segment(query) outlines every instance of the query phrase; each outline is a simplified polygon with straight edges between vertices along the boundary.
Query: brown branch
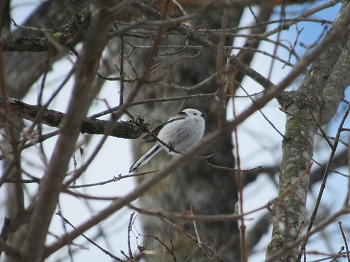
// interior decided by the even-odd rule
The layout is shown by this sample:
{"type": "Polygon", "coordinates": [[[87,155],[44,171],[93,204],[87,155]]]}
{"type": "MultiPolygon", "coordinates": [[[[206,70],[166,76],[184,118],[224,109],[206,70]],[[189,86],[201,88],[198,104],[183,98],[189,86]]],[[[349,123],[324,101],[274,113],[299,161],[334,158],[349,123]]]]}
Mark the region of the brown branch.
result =
{"type": "MultiPolygon", "coordinates": [[[[91,27],[85,36],[85,41],[80,54],[80,58],[77,63],[77,72],[72,94],[69,104],[66,117],[62,122],[59,135],[49,164],[40,183],[40,190],[36,200],[27,235],[24,243],[22,249],[24,260],[29,262],[42,260],[44,252],[44,246],[52,216],[55,210],[62,183],[66,175],[67,167],[75,148],[81,126],[81,122],[84,118],[89,104],[88,100],[93,82],[95,78],[101,55],[106,43],[106,37],[111,17],[104,12],[103,2],[97,7],[95,7],[92,17],[91,27]]],[[[109,4],[105,1],[104,4],[109,4]]]]}
{"type": "MultiPolygon", "coordinates": [[[[23,37],[17,38],[0,38],[0,42],[3,46],[3,51],[8,52],[18,51],[23,52],[23,51],[34,52],[43,52],[47,51],[56,43],[66,46],[70,44],[79,36],[81,36],[81,32],[85,31],[89,27],[91,18],[91,5],[89,5],[73,16],[65,26],[61,27],[59,31],[54,33],[49,37],[27,38],[23,37]]],[[[161,24],[164,25],[175,25],[182,21],[188,21],[186,20],[197,18],[201,13],[211,11],[210,4],[200,12],[173,19],[169,19],[161,21],[146,21],[141,23],[158,26],[161,24]]],[[[233,6],[244,6],[246,1],[238,1],[238,3],[234,3],[233,6]]],[[[133,27],[139,26],[140,21],[128,26],[129,31],[133,27]]],[[[114,35],[123,35],[125,31],[124,27],[120,32],[115,32],[114,35]]],[[[41,32],[48,31],[48,30],[33,28],[24,28],[27,29],[36,30],[41,32]]],[[[249,3],[258,3],[260,0],[249,0],[249,3]]],[[[126,4],[122,8],[124,9],[129,3],[125,0],[126,4]]],[[[21,27],[19,26],[13,21],[14,27],[21,27]]],[[[216,6],[215,9],[221,8],[220,6],[216,6]]],[[[119,12],[123,9],[119,10],[119,12]]]]}
{"type": "MultiPolygon", "coordinates": [[[[91,6],[88,6],[76,14],[69,20],[67,25],[61,28],[59,31],[52,34],[51,37],[46,37],[27,38],[23,37],[17,38],[1,38],[0,43],[3,47],[3,51],[8,52],[17,51],[22,52],[26,51],[31,52],[42,52],[47,51],[51,48],[56,44],[61,44],[65,46],[70,44],[80,35],[82,31],[87,30],[90,24],[91,14],[91,6]]],[[[36,29],[39,31],[43,32],[46,30],[36,29]]],[[[14,21],[14,26],[19,27],[15,22],[14,21]]]]}
{"type": "MultiPolygon", "coordinates": [[[[4,111],[6,130],[10,137],[8,138],[12,151],[13,162],[10,164],[14,167],[12,175],[15,181],[15,186],[16,208],[17,208],[16,213],[17,216],[21,216],[24,211],[24,198],[22,186],[20,182],[21,178],[21,160],[17,134],[15,131],[15,123],[14,125],[15,119],[11,115],[11,109],[7,100],[4,104],[4,111]]],[[[3,67],[2,47],[0,44],[0,84],[1,96],[7,96],[7,91],[5,77],[3,67]]],[[[6,176],[1,177],[5,178],[6,176]]]]}
{"type": "Polygon", "coordinates": [[[342,236],[342,238],[343,238],[346,249],[346,254],[348,261],[349,262],[350,262],[350,258],[349,249],[346,237],[344,231],[342,227],[342,223],[343,222],[339,221],[338,222],[342,236]]]}
{"type": "MultiPolygon", "coordinates": [[[[136,120],[128,121],[120,121],[115,123],[113,130],[109,135],[111,136],[128,139],[135,139],[139,137],[142,133],[146,132],[147,124],[143,124],[143,119],[139,118],[134,119],[136,120]]],[[[10,98],[7,100],[12,112],[20,117],[30,121],[34,121],[41,107],[27,104],[20,101],[16,99],[10,98]]],[[[94,134],[103,134],[109,122],[110,121],[89,118],[85,117],[83,121],[81,128],[81,133],[94,134]]],[[[59,127],[62,121],[65,116],[65,114],[61,112],[53,110],[45,110],[43,114],[40,123],[53,127],[59,127]]],[[[3,108],[5,104],[1,96],[0,99],[0,108],[3,108]]]]}
{"type": "MultiPolygon", "coordinates": [[[[107,250],[103,248],[94,241],[86,236],[87,235],[82,234],[82,237],[86,239],[89,242],[100,250],[107,255],[116,261],[124,261],[119,258],[111,253],[107,250]]],[[[74,229],[75,229],[75,226],[58,211],[58,212],[55,214],[62,218],[64,224],[68,224],[70,226],[74,229]]]]}
{"type": "Polygon", "coordinates": [[[29,39],[24,37],[19,37],[21,38],[0,38],[0,43],[3,47],[3,51],[11,52],[15,51],[20,52],[26,52],[24,51],[33,52],[41,52],[48,51],[49,49],[50,44],[48,39],[44,37],[33,38],[29,39]]]}
{"type": "MultiPolygon", "coordinates": [[[[190,234],[182,228],[181,228],[168,220],[163,218],[159,218],[163,221],[167,223],[180,232],[184,233],[186,236],[198,243],[198,239],[192,235],[190,234]]],[[[218,259],[219,261],[224,262],[225,260],[217,253],[210,247],[205,243],[202,243],[202,246],[206,248],[214,257],[211,261],[218,259]]]]}
{"type": "Polygon", "coordinates": [[[21,257],[21,252],[10,246],[6,244],[6,242],[1,239],[0,240],[0,251],[4,251],[7,256],[10,257],[20,260],[21,260],[22,256],[21,257]]]}

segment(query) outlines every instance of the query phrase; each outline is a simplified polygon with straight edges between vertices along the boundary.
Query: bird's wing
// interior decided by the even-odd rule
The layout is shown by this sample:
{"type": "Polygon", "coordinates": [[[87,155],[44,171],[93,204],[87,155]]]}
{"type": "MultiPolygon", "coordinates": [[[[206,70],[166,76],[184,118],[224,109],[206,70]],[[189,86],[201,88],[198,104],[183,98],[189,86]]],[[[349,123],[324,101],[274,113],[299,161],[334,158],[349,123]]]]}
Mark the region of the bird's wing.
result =
{"type": "Polygon", "coordinates": [[[150,133],[146,134],[142,139],[145,143],[156,142],[156,140],[154,136],[157,136],[160,131],[167,122],[165,123],[164,123],[151,130],[150,133]]]}
{"type": "Polygon", "coordinates": [[[183,112],[180,112],[171,118],[166,122],[156,127],[150,131],[150,133],[145,135],[142,139],[145,143],[155,142],[157,141],[154,136],[157,136],[162,128],[167,124],[178,120],[183,119],[185,118],[187,114],[183,112]]]}

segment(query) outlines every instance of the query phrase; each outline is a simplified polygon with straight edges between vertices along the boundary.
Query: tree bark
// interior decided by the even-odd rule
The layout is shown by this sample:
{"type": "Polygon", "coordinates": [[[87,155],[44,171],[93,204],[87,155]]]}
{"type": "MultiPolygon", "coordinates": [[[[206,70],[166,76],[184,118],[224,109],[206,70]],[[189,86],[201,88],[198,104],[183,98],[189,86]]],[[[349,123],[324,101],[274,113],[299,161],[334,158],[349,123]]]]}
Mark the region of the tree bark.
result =
{"type": "MultiPolygon", "coordinates": [[[[26,52],[6,52],[3,57],[6,79],[6,84],[8,91],[8,96],[20,99],[26,94],[32,85],[46,70],[52,63],[61,58],[64,53],[56,52],[50,57],[47,52],[38,53],[26,52]],[[22,72],[19,75],[18,72],[22,72]]],[[[52,25],[57,26],[61,26],[69,20],[69,10],[67,13],[67,5],[63,4],[53,8],[52,1],[45,1],[39,6],[23,24],[25,27],[52,29],[52,25]],[[50,16],[50,20],[45,18],[50,16]]],[[[46,36],[40,30],[30,30],[23,28],[18,28],[9,35],[9,38],[17,38],[25,36],[27,38],[32,38],[46,36]]]]}
{"type": "MultiPolygon", "coordinates": [[[[190,164],[180,170],[173,173],[141,198],[139,204],[144,209],[158,209],[170,212],[187,212],[193,208],[195,214],[225,214],[235,212],[235,205],[237,201],[237,192],[234,174],[228,172],[210,169],[201,159],[193,159],[190,164]]],[[[217,72],[216,57],[209,51],[202,48],[199,52],[190,48],[192,43],[188,42],[188,49],[176,54],[163,57],[159,55],[155,59],[154,64],[163,62],[161,70],[155,70],[156,76],[164,76],[161,81],[183,86],[191,86],[197,84],[217,72]]],[[[190,257],[196,261],[203,259],[203,255],[198,250],[198,244],[188,240],[185,235],[172,229],[170,225],[157,218],[144,216],[143,221],[144,234],[149,237],[144,247],[156,250],[156,254],[147,256],[147,261],[173,261],[173,254],[178,261],[184,261],[190,257]],[[162,240],[175,253],[171,254],[165,251],[161,243],[156,241],[153,236],[162,240]]],[[[183,103],[178,101],[159,104],[151,103],[133,108],[132,113],[141,115],[154,126],[166,120],[183,108],[195,108],[206,114],[206,133],[217,129],[219,121],[224,121],[225,112],[219,111],[219,103],[214,99],[202,101],[193,99],[183,103]]],[[[227,221],[217,222],[197,223],[201,241],[206,242],[215,250],[222,248],[232,239],[233,239],[224,256],[229,261],[238,261],[240,257],[240,249],[239,232],[237,222],[227,221]]],[[[218,88],[213,80],[198,90],[188,92],[159,85],[148,84],[138,95],[137,99],[146,99],[168,97],[191,94],[215,92],[218,88]]],[[[224,138],[206,153],[215,155],[208,160],[213,164],[229,167],[234,167],[233,147],[231,137],[229,136],[224,138]]],[[[170,160],[166,153],[162,152],[143,167],[142,170],[150,170],[163,167],[170,160]]],[[[201,17],[205,23],[199,26],[221,29],[222,12],[201,17]]],[[[145,61],[147,57],[147,52],[140,49],[132,51],[132,61],[136,60],[141,62],[133,65],[137,71],[141,71],[142,67],[141,61],[145,61]]],[[[183,45],[187,39],[177,35],[169,35],[162,41],[162,45],[183,45]]],[[[243,10],[229,10],[228,27],[234,27],[238,25],[243,10]]],[[[140,141],[134,141],[134,155],[137,160],[149,147],[140,141]]],[[[130,39],[126,36],[124,40],[136,45],[152,45],[152,41],[130,39]]],[[[186,223],[185,230],[195,235],[192,223],[186,223]]],[[[218,45],[218,36],[210,35],[210,40],[218,45]]],[[[231,45],[232,37],[227,37],[224,44],[231,45]]],[[[174,53],[178,50],[169,48],[168,53],[174,53]]],[[[183,223],[180,221],[172,221],[176,224],[183,223]]],[[[126,68],[130,75],[132,70],[126,68]]],[[[164,53],[161,49],[157,54],[164,53]]],[[[127,89],[133,89],[130,85],[127,89]]]]}
{"type": "MultiPolygon", "coordinates": [[[[316,121],[324,125],[335,113],[342,98],[345,88],[350,84],[349,77],[347,72],[349,64],[340,64],[346,67],[345,71],[336,65],[342,60],[342,55],[345,55],[347,42],[349,38],[349,22],[350,4],[344,3],[342,11],[333,25],[334,28],[343,22],[343,35],[338,35],[338,40],[333,43],[312,65],[305,78],[298,90],[291,92],[287,95],[289,102],[288,106],[284,108],[288,113],[287,117],[285,137],[283,141],[282,150],[283,153],[280,173],[279,188],[279,194],[285,192],[307,168],[312,159],[314,137],[318,128],[315,121],[308,121],[312,116],[310,112],[311,109],[316,121]],[[336,85],[333,83],[335,77],[338,80],[336,85]],[[333,90],[331,96],[329,90],[333,90]],[[322,109],[327,107],[327,111],[322,109]]],[[[300,233],[300,228],[304,220],[306,199],[309,186],[309,177],[305,177],[291,192],[276,205],[276,212],[273,227],[272,239],[268,247],[266,254],[268,261],[273,254],[298,238],[300,233]]],[[[297,261],[299,256],[298,250],[292,250],[281,257],[278,261],[297,261]]]]}

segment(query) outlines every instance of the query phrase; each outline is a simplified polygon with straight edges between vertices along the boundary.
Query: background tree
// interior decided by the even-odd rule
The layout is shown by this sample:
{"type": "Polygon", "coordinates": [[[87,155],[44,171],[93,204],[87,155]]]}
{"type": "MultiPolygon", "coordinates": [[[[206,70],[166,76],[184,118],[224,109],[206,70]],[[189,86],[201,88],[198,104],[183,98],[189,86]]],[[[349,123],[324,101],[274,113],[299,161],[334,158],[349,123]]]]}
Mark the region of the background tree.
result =
{"type": "MultiPolygon", "coordinates": [[[[107,218],[127,206],[137,211],[141,216],[131,215],[128,228],[127,249],[120,255],[103,250],[115,260],[179,261],[194,260],[246,261],[261,238],[273,220],[272,238],[266,250],[266,261],[297,261],[308,256],[308,238],[323,230],[349,211],[347,193],[340,208],[334,211],[322,197],[330,169],[347,165],[346,148],[336,156],[341,133],[348,131],[344,124],[348,113],[346,109],[333,140],[330,122],[343,98],[345,89],[349,84],[349,6],[346,1],[335,21],[311,16],[338,4],[336,0],[301,6],[303,13],[297,8],[293,11],[295,1],[249,1],[207,2],[167,1],[106,1],[90,4],[73,1],[41,2],[24,23],[10,31],[10,0],[1,4],[2,19],[1,100],[4,134],[1,149],[4,166],[0,181],[2,192],[6,185],[6,212],[2,229],[0,247],[8,261],[38,261],[51,256],[63,247],[69,248],[64,252],[72,260],[82,248],[76,245],[76,238],[92,228],[96,228],[95,244],[102,249],[99,239],[105,239],[106,249],[113,250],[112,235],[107,218]],[[161,169],[155,172],[120,176],[93,184],[86,183],[94,158],[103,155],[102,147],[109,136],[134,139],[148,130],[140,115],[153,127],[187,106],[197,108],[206,114],[207,135],[199,145],[171,161],[165,153],[152,160],[141,171],[161,169]],[[242,160],[241,148],[247,146],[238,125],[255,117],[253,113],[261,109],[274,98],[287,116],[285,132],[281,133],[272,116],[266,117],[282,144],[282,153],[275,166],[266,164],[255,158],[261,167],[253,166],[248,170],[242,170],[249,161],[242,160]],[[248,205],[242,188],[264,175],[269,174],[272,180],[279,174],[279,186],[273,200],[260,205],[248,205]],[[125,196],[106,195],[109,184],[136,175],[139,184],[125,196]],[[320,32],[306,47],[300,28],[305,21],[333,26],[324,36],[320,32]],[[72,61],[68,74],[48,94],[50,71],[63,70],[54,64],[63,59],[72,61]],[[78,198],[78,205],[84,202],[93,215],[86,218],[68,216],[66,206],[75,206],[73,198],[78,198]],[[67,86],[73,78],[72,91],[64,113],[50,110],[54,103],[63,103],[58,94],[67,86]],[[305,216],[307,195],[312,195],[311,184],[323,179],[311,216],[305,216]],[[256,53],[262,53],[272,61],[266,76],[261,67],[254,69],[248,66],[256,53]],[[331,155],[324,170],[315,168],[309,177],[314,152],[331,155]],[[118,92],[112,91],[113,97],[105,97],[100,91],[105,81],[121,83],[118,92]],[[243,35],[241,23],[244,9],[255,19],[255,25],[244,28],[250,31],[243,35]],[[38,83],[36,106],[19,101],[38,83]],[[245,81],[245,75],[259,84],[258,97],[245,81]],[[246,91],[245,100],[250,105],[240,113],[240,90],[246,91]],[[273,79],[274,70],[281,65],[288,67],[277,80],[273,79]],[[285,39],[282,31],[296,27],[296,36],[285,39]],[[78,133],[103,134],[95,144],[91,136],[83,136],[78,133]],[[269,41],[273,46],[271,53],[258,45],[269,41]],[[293,89],[284,91],[300,75],[302,80],[293,89]],[[234,38],[245,36],[245,44],[232,44],[234,38]],[[51,220],[56,218],[64,224],[60,232],[51,220]],[[96,200],[105,200],[109,205],[93,206],[96,200]],[[48,150],[50,138],[56,136],[55,145],[48,150]],[[125,114],[133,120],[128,122],[118,120],[125,114]],[[305,51],[300,56],[298,44],[303,44],[305,51]],[[107,110],[97,109],[98,104],[107,105],[107,110]],[[257,223],[246,226],[252,216],[257,223]],[[110,114],[109,121],[97,119],[110,114]],[[142,224],[142,232],[137,231],[139,219],[142,224]],[[280,19],[270,18],[275,10],[280,19]],[[94,191],[95,186],[102,187],[103,192],[94,191]],[[26,158],[35,151],[36,159],[26,158]],[[268,212],[258,219],[260,210],[268,212]],[[236,116],[227,122],[227,114],[236,116]],[[330,147],[330,153],[324,150],[324,144],[330,147]],[[132,246],[132,232],[137,248],[132,246]],[[88,111],[98,113],[85,117],[88,111]],[[282,48],[288,51],[287,55],[280,52],[282,48]],[[320,127],[328,123],[329,130],[320,127]],[[28,167],[27,162],[40,168],[28,167]],[[319,212],[320,206],[328,212],[319,212]],[[236,48],[241,51],[232,55],[236,48]]],[[[321,257],[347,257],[349,252],[338,240],[321,257]],[[333,251],[336,245],[340,250],[333,251]]],[[[134,152],[137,158],[147,150],[148,146],[135,139],[134,152]]],[[[118,166],[124,160],[103,156],[118,166]]],[[[100,164],[99,172],[114,176],[100,164]]],[[[349,227],[340,225],[341,233],[349,227]]]]}

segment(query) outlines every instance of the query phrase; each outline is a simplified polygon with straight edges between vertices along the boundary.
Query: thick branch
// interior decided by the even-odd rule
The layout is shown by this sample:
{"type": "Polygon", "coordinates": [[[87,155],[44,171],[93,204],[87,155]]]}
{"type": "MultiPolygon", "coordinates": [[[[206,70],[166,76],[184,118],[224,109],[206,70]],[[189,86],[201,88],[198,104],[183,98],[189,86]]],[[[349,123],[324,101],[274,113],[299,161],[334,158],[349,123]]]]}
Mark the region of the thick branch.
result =
{"type": "Polygon", "coordinates": [[[48,51],[49,47],[49,43],[47,38],[33,38],[29,39],[24,37],[20,38],[1,38],[0,41],[0,45],[2,45],[3,51],[17,51],[24,52],[22,51],[35,52],[39,52],[48,51]]]}
{"type": "MultiPolygon", "coordinates": [[[[24,96],[35,81],[47,70],[46,65],[48,61],[50,64],[61,58],[64,53],[56,52],[50,53],[50,55],[46,52],[38,52],[34,53],[30,52],[4,52],[3,57],[6,62],[5,70],[6,80],[6,85],[8,89],[8,96],[19,99],[24,96]]],[[[69,20],[68,14],[71,10],[65,5],[58,5],[54,8],[52,8],[52,1],[43,1],[30,15],[24,23],[23,22],[24,27],[18,27],[7,37],[10,39],[15,39],[25,37],[28,39],[38,38],[44,36],[43,32],[36,30],[29,30],[25,27],[36,28],[52,28],[52,25],[61,25],[65,23],[69,20]]]]}
{"type": "MultiPolygon", "coordinates": [[[[79,134],[82,119],[83,119],[89,106],[88,99],[99,64],[101,55],[106,43],[107,32],[111,17],[104,12],[105,9],[101,6],[96,8],[92,11],[91,26],[85,36],[85,42],[82,48],[80,59],[78,61],[75,82],[66,117],[63,121],[60,130],[60,134],[57,140],[51,159],[40,184],[40,190],[35,204],[34,209],[25,243],[22,248],[23,255],[26,261],[41,261],[44,249],[44,245],[49,226],[57,203],[63,180],[65,178],[67,169],[79,134]]],[[[107,4],[104,0],[100,4],[107,4]]]]}
{"type": "Polygon", "coordinates": [[[53,45],[53,40],[57,42],[58,44],[67,45],[73,42],[78,35],[84,30],[87,30],[90,22],[91,12],[90,5],[73,16],[69,21],[67,25],[62,28],[57,32],[53,33],[50,37],[44,36],[46,37],[28,38],[24,37],[16,38],[12,37],[0,39],[0,45],[2,45],[2,49],[4,52],[13,51],[17,51],[21,52],[25,51],[30,52],[41,52],[48,51],[53,45]]]}
{"type": "Polygon", "coordinates": [[[350,85],[350,62],[350,37],[347,36],[350,34],[349,26],[346,34],[345,40],[348,39],[334,67],[332,72],[327,81],[322,94],[323,101],[321,111],[320,124],[324,124],[328,122],[332,118],[336,112],[338,108],[339,104],[344,97],[344,92],[346,88],[350,85]]]}
{"type": "MultiPolygon", "coordinates": [[[[143,119],[138,118],[134,121],[122,121],[116,122],[112,132],[109,135],[111,136],[128,139],[135,139],[139,137],[146,129],[147,125],[143,123],[143,119]]],[[[15,99],[11,98],[8,101],[11,108],[12,113],[17,115],[20,117],[30,121],[34,121],[41,107],[27,104],[15,99]]],[[[83,119],[83,121],[81,128],[81,133],[94,134],[103,134],[109,122],[109,121],[87,118],[87,117],[83,119]]],[[[42,117],[39,121],[43,124],[53,127],[59,127],[65,115],[64,113],[58,111],[46,109],[42,115],[42,117]]],[[[3,101],[0,96],[0,108],[4,107],[3,106],[3,101]]]]}

